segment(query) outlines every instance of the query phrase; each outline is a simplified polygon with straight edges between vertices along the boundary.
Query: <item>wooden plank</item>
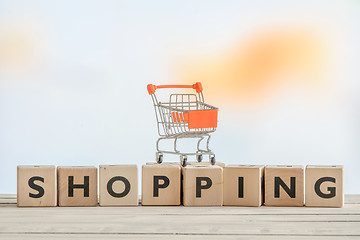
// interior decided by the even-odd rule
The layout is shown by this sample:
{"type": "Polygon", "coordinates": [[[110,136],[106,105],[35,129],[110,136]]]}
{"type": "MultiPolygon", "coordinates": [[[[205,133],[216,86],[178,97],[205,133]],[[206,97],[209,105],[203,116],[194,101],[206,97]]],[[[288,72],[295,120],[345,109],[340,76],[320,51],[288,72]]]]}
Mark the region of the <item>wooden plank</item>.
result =
{"type": "MultiPolygon", "coordinates": [[[[199,215],[192,215],[191,218],[199,219],[199,221],[204,218],[213,219],[213,218],[226,219],[232,219],[238,222],[310,222],[360,222],[360,215],[316,215],[318,214],[310,215],[286,215],[285,218],[281,215],[253,215],[211,215],[207,216],[199,215]]],[[[105,215],[98,213],[92,216],[80,215],[79,214],[73,215],[70,214],[64,215],[35,214],[5,214],[0,217],[0,223],[23,223],[25,224],[31,221],[41,224],[45,224],[49,222],[58,223],[64,223],[68,222],[70,217],[73,222],[83,221],[91,223],[95,221],[101,221],[100,225],[106,225],[110,220],[115,221],[121,224],[124,219],[135,218],[135,215],[121,215],[121,219],[112,220],[113,217],[120,216],[115,214],[111,215],[105,215]]],[[[169,221],[175,218],[181,221],[190,217],[187,215],[144,215],[138,218],[141,219],[150,219],[155,217],[165,221],[169,221]]]]}
{"type": "Polygon", "coordinates": [[[17,197],[17,195],[15,194],[0,194],[0,199],[16,199],[17,197]]]}
{"type": "Polygon", "coordinates": [[[15,198],[16,199],[9,198],[7,199],[0,199],[0,204],[5,204],[3,205],[8,204],[16,204],[17,203],[17,199],[15,198]]]}
{"type": "Polygon", "coordinates": [[[238,234],[259,235],[263,234],[276,235],[324,236],[360,236],[359,222],[261,222],[241,222],[241,216],[227,217],[219,218],[219,216],[195,217],[165,216],[167,217],[159,216],[155,219],[150,216],[143,218],[139,216],[135,218],[122,219],[115,216],[104,224],[100,219],[83,219],[82,222],[72,220],[71,216],[65,221],[46,223],[37,219],[26,223],[22,222],[16,223],[1,223],[0,228],[0,232],[5,233],[60,233],[83,234],[102,233],[107,234],[111,233],[124,234],[160,234],[215,235],[229,235],[238,234]]]}
{"type": "Polygon", "coordinates": [[[147,206],[125,207],[63,207],[41,208],[30,207],[28,208],[18,208],[16,205],[6,204],[0,210],[0,217],[6,213],[15,214],[23,214],[28,213],[36,215],[42,214],[70,215],[73,214],[90,216],[95,215],[100,213],[106,215],[146,215],[213,215],[292,215],[294,214],[299,215],[310,215],[314,214],[331,215],[360,215],[360,204],[350,204],[346,205],[342,208],[330,208],[296,207],[268,207],[264,206],[260,207],[231,207],[227,206],[219,207],[195,207],[173,206],[147,206]]]}
{"type": "Polygon", "coordinates": [[[16,204],[17,202],[17,195],[15,194],[0,194],[0,207],[4,207],[1,205],[6,204],[16,204]]]}
{"type": "MultiPolygon", "coordinates": [[[[279,207],[173,207],[157,206],[146,207],[142,206],[132,207],[84,207],[20,208],[13,204],[0,204],[0,239],[30,239],[47,238],[62,239],[66,238],[85,239],[103,238],[107,239],[118,238],[141,239],[177,239],[187,237],[194,239],[206,238],[213,239],[228,239],[232,238],[243,239],[286,239],[284,238],[306,239],[312,236],[329,239],[341,236],[341,239],[349,239],[360,238],[360,212],[359,195],[351,195],[346,198],[348,203],[342,208],[279,207]]],[[[14,196],[2,196],[1,200],[14,200],[14,196]]]]}
{"type": "MultiPolygon", "coordinates": [[[[11,240],[20,239],[34,240],[43,239],[55,239],[53,240],[62,239],[125,239],[146,239],[169,240],[175,240],[187,238],[196,240],[205,238],[210,240],[214,239],[217,240],[220,238],[226,240],[235,238],[239,240],[245,239],[264,240],[262,239],[273,240],[288,240],[289,238],[297,240],[309,239],[309,236],[296,236],[292,235],[280,236],[266,235],[268,234],[258,235],[197,235],[186,235],[181,234],[177,235],[171,234],[51,234],[46,233],[42,234],[0,234],[0,239],[7,239],[11,240]]],[[[339,236],[317,236],[316,239],[322,240],[326,240],[339,239],[339,236]]],[[[360,238],[356,236],[341,236],[341,239],[347,240],[358,239],[360,238]]]]}
{"type": "Polygon", "coordinates": [[[351,194],[353,195],[345,195],[345,200],[344,198],[345,204],[360,204],[360,194],[354,195],[356,194],[351,194]]]}

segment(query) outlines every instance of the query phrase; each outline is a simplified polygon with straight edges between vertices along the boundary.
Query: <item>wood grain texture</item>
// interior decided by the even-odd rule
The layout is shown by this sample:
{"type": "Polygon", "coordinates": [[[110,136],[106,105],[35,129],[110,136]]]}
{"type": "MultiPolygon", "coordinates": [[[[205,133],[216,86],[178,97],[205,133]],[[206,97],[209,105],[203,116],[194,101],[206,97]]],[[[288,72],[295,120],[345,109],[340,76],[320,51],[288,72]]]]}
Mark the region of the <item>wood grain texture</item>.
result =
{"type": "Polygon", "coordinates": [[[159,164],[153,165],[142,165],[142,205],[180,205],[181,187],[181,166],[174,164],[159,164]]]}
{"type": "Polygon", "coordinates": [[[62,207],[73,206],[97,206],[98,202],[97,183],[97,168],[91,166],[87,167],[83,166],[81,167],[58,167],[58,205],[62,207]]]}
{"type": "Polygon", "coordinates": [[[215,165],[188,165],[182,169],[183,179],[183,202],[184,206],[221,206],[223,203],[223,168],[215,165]]]}
{"type": "Polygon", "coordinates": [[[263,183],[264,165],[228,165],[224,169],[224,182],[223,186],[224,190],[224,206],[261,206],[263,202],[263,183]]]}
{"type": "MultiPolygon", "coordinates": [[[[309,236],[298,236],[290,235],[292,236],[266,235],[226,235],[201,235],[173,234],[114,234],[110,233],[111,234],[47,234],[3,234],[4,239],[17,239],[38,240],[46,237],[48,239],[113,239],[147,239],[166,240],[171,239],[175,240],[182,239],[192,239],[196,240],[201,239],[208,239],[212,240],[225,239],[225,240],[230,239],[245,240],[252,239],[257,240],[261,239],[274,240],[288,240],[289,238],[297,240],[302,239],[310,239],[309,236]]],[[[323,240],[328,240],[339,239],[339,236],[316,236],[316,239],[323,240]]],[[[349,240],[350,239],[360,239],[356,236],[341,236],[341,239],[349,240]]]]}
{"type": "Polygon", "coordinates": [[[138,205],[138,172],[137,165],[99,165],[99,206],[134,206],[138,205]]]}
{"type": "Polygon", "coordinates": [[[270,165],[265,167],[265,206],[297,206],[301,207],[304,206],[304,170],[303,166],[287,165],[270,165]],[[284,189],[288,187],[289,193],[284,189]],[[286,186],[281,186],[280,182],[284,184],[286,186]],[[290,193],[292,189],[294,192],[290,193]],[[277,187],[278,191],[275,191],[277,187]],[[277,197],[276,192],[278,195],[277,197]]]}
{"type": "MultiPolygon", "coordinates": [[[[204,160],[201,162],[189,162],[186,164],[190,165],[207,166],[211,166],[212,164],[208,161],[204,160]]],[[[226,164],[222,162],[216,162],[215,165],[221,167],[225,167],[226,164]]]]}
{"type": "Polygon", "coordinates": [[[33,206],[52,207],[57,206],[57,187],[56,166],[17,166],[17,203],[19,207],[28,207],[33,206]]]}
{"type": "MultiPolygon", "coordinates": [[[[13,203],[0,203],[0,239],[185,239],[279,239],[332,239],[360,239],[360,195],[346,195],[344,208],[289,207],[219,207],[197,207],[169,206],[109,207],[35,208],[19,208],[13,203]]],[[[12,195],[0,195],[0,201],[14,201],[16,196],[12,195]]]]}
{"type": "Polygon", "coordinates": [[[305,181],[305,205],[311,207],[343,207],[344,202],[343,187],[343,166],[331,166],[311,165],[307,165],[305,173],[306,174],[305,181]]]}

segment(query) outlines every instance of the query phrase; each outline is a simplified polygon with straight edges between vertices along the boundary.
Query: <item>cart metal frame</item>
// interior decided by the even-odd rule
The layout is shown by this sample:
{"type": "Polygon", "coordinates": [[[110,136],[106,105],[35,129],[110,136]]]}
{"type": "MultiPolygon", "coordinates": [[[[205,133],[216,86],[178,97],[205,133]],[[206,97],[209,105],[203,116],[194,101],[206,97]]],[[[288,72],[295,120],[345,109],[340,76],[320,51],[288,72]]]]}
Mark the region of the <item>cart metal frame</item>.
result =
{"type": "Polygon", "coordinates": [[[211,164],[215,164],[215,154],[209,149],[209,144],[211,137],[210,133],[215,132],[217,125],[217,114],[218,108],[205,103],[202,91],[202,86],[199,82],[192,85],[155,85],[149,84],[147,88],[150,95],[151,95],[154,106],[157,123],[159,138],[156,142],[156,163],[162,163],[163,159],[163,154],[174,154],[180,156],[180,161],[183,166],[186,166],[187,162],[187,156],[195,155],[198,162],[202,161],[204,155],[209,155],[209,160],[211,164]],[[190,111],[197,111],[201,113],[208,112],[214,113],[216,110],[216,124],[212,126],[205,124],[203,128],[201,125],[195,128],[189,126],[190,118],[188,121],[186,118],[190,111]],[[196,89],[196,94],[170,94],[168,102],[160,102],[155,93],[156,90],[161,88],[191,88],[196,89]],[[184,139],[186,138],[199,138],[196,152],[182,152],[178,150],[177,145],[178,139],[184,139]],[[173,151],[160,149],[159,144],[161,141],[174,139],[173,151]],[[201,142],[206,139],[206,145],[205,149],[200,149],[201,142]]]}

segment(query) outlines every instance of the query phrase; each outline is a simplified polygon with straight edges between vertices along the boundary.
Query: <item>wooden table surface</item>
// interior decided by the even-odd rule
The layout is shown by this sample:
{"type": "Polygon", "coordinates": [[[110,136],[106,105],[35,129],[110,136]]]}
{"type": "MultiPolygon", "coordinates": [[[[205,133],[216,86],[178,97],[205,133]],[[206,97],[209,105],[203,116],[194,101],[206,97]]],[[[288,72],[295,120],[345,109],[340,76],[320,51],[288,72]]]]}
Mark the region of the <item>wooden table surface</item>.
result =
{"type": "Polygon", "coordinates": [[[0,195],[0,239],[110,239],[203,239],[309,239],[313,238],[322,239],[360,239],[360,195],[345,195],[346,205],[342,208],[279,207],[185,207],[181,206],[167,207],[163,206],[113,207],[62,207],[40,208],[16,208],[16,195],[0,195]]]}

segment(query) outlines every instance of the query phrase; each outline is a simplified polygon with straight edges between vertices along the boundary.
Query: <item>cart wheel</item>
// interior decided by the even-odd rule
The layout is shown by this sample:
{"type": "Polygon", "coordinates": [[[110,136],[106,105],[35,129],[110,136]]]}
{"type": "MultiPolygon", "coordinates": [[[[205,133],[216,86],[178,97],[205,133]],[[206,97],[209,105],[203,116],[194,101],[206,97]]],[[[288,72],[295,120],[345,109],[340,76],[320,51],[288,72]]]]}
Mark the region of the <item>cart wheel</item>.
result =
{"type": "Polygon", "coordinates": [[[187,164],[187,156],[186,155],[182,155],[180,156],[181,164],[184,168],[187,164]]]}
{"type": "Polygon", "coordinates": [[[210,155],[210,161],[211,165],[215,165],[216,162],[215,155],[210,155]]]}
{"type": "Polygon", "coordinates": [[[163,154],[158,152],[156,154],[156,161],[159,165],[160,164],[163,162],[163,154]]]}
{"type": "Polygon", "coordinates": [[[203,155],[197,155],[196,158],[198,162],[201,162],[203,158],[203,155]]]}

